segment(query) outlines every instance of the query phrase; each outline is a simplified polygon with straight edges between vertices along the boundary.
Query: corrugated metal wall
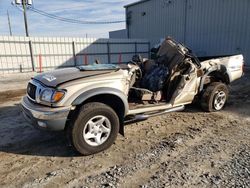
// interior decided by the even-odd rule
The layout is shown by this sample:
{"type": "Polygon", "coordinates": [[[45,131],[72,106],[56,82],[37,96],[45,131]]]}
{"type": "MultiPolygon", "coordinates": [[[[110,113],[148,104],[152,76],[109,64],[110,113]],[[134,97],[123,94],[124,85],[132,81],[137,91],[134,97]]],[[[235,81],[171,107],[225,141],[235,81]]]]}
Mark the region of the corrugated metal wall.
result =
{"type": "Polygon", "coordinates": [[[227,55],[239,53],[244,53],[250,61],[250,52],[248,52],[250,49],[250,0],[208,0],[210,1],[202,0],[188,0],[187,14],[186,35],[186,43],[196,52],[198,56],[214,56],[227,55]]]}
{"type": "Polygon", "coordinates": [[[131,22],[128,26],[129,36],[131,38],[142,38],[149,39],[152,45],[153,45],[166,36],[172,36],[177,40],[186,44],[199,56],[218,56],[242,53],[245,57],[246,61],[250,66],[250,0],[150,0],[150,1],[127,7],[127,13],[131,12],[131,22]],[[142,16],[144,11],[146,14],[142,16]]]}
{"type": "Polygon", "coordinates": [[[172,36],[180,41],[184,41],[184,29],[183,25],[185,21],[185,7],[184,0],[174,0],[170,1],[162,0],[152,0],[133,6],[127,8],[127,14],[131,17],[128,29],[129,33],[129,38],[142,38],[149,39],[152,44],[158,43],[160,38],[164,38],[167,35],[172,36]]]}

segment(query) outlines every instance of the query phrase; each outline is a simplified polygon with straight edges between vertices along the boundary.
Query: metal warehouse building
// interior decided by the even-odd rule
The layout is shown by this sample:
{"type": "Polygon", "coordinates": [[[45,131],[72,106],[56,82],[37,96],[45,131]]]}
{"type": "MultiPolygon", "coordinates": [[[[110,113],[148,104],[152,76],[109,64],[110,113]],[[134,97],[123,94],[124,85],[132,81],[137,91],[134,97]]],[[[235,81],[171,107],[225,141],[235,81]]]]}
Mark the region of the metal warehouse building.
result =
{"type": "Polygon", "coordinates": [[[181,42],[182,42],[189,46],[199,57],[218,56],[230,55],[234,54],[243,53],[249,66],[250,64],[250,0],[143,0],[125,6],[126,10],[127,28],[127,38],[144,38],[150,40],[151,46],[159,42],[161,38],[165,38],[166,36],[170,36],[181,42]]]}

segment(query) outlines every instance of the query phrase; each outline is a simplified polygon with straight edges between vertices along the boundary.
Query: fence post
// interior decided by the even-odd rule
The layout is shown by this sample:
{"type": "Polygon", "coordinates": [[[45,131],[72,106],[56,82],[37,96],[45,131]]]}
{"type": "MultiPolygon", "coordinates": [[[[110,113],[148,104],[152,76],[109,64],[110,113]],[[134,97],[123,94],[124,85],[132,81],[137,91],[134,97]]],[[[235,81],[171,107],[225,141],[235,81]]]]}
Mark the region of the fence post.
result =
{"type": "Polygon", "coordinates": [[[88,65],[88,55],[86,54],[84,54],[84,65],[88,65]]]}
{"type": "Polygon", "coordinates": [[[151,51],[150,42],[148,42],[148,59],[151,59],[151,51]]]}
{"type": "Polygon", "coordinates": [[[74,61],[74,66],[77,66],[77,61],[75,47],[75,41],[73,41],[72,44],[72,48],[74,61]]]}
{"type": "Polygon", "coordinates": [[[34,62],[33,47],[32,42],[30,39],[29,44],[30,54],[31,60],[32,70],[34,73],[35,69],[34,62]]]}
{"type": "Polygon", "coordinates": [[[19,65],[20,69],[20,73],[24,72],[22,70],[22,65],[21,64],[19,65]]]}
{"type": "Polygon", "coordinates": [[[43,55],[39,54],[39,73],[42,73],[42,56],[43,55]]]}
{"type": "Polygon", "coordinates": [[[119,54],[118,63],[121,64],[122,62],[122,54],[119,54]]]}
{"type": "Polygon", "coordinates": [[[138,51],[137,42],[135,42],[135,43],[135,54],[136,56],[138,51]]]}
{"type": "Polygon", "coordinates": [[[108,63],[111,63],[111,59],[110,48],[110,44],[108,40],[107,45],[107,49],[108,59],[108,63]]]}

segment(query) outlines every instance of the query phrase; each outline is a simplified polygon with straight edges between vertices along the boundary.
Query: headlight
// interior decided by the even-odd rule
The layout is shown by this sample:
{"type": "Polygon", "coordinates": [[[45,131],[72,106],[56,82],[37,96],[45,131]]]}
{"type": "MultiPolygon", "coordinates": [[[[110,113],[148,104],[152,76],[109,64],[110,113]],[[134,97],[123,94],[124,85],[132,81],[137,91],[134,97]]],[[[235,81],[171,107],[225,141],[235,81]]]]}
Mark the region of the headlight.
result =
{"type": "Polygon", "coordinates": [[[51,89],[46,89],[42,91],[41,98],[40,96],[41,101],[48,102],[50,103],[52,98],[53,92],[53,90],[51,89]]]}
{"type": "Polygon", "coordinates": [[[46,89],[44,90],[43,90],[40,97],[41,101],[47,102],[50,103],[54,103],[58,102],[64,97],[65,93],[64,91],[59,91],[51,89],[46,89]]]}

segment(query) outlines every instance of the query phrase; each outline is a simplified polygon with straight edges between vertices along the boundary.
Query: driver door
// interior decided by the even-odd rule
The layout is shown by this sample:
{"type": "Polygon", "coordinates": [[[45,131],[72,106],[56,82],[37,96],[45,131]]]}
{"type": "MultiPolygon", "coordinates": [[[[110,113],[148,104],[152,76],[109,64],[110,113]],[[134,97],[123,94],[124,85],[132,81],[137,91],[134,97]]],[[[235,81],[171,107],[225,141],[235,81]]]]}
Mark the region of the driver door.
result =
{"type": "Polygon", "coordinates": [[[177,106],[187,104],[192,102],[194,98],[198,91],[198,87],[199,79],[197,75],[197,71],[196,67],[192,64],[191,63],[190,71],[188,71],[188,73],[181,76],[181,80],[178,85],[170,101],[173,106],[177,106]]]}

